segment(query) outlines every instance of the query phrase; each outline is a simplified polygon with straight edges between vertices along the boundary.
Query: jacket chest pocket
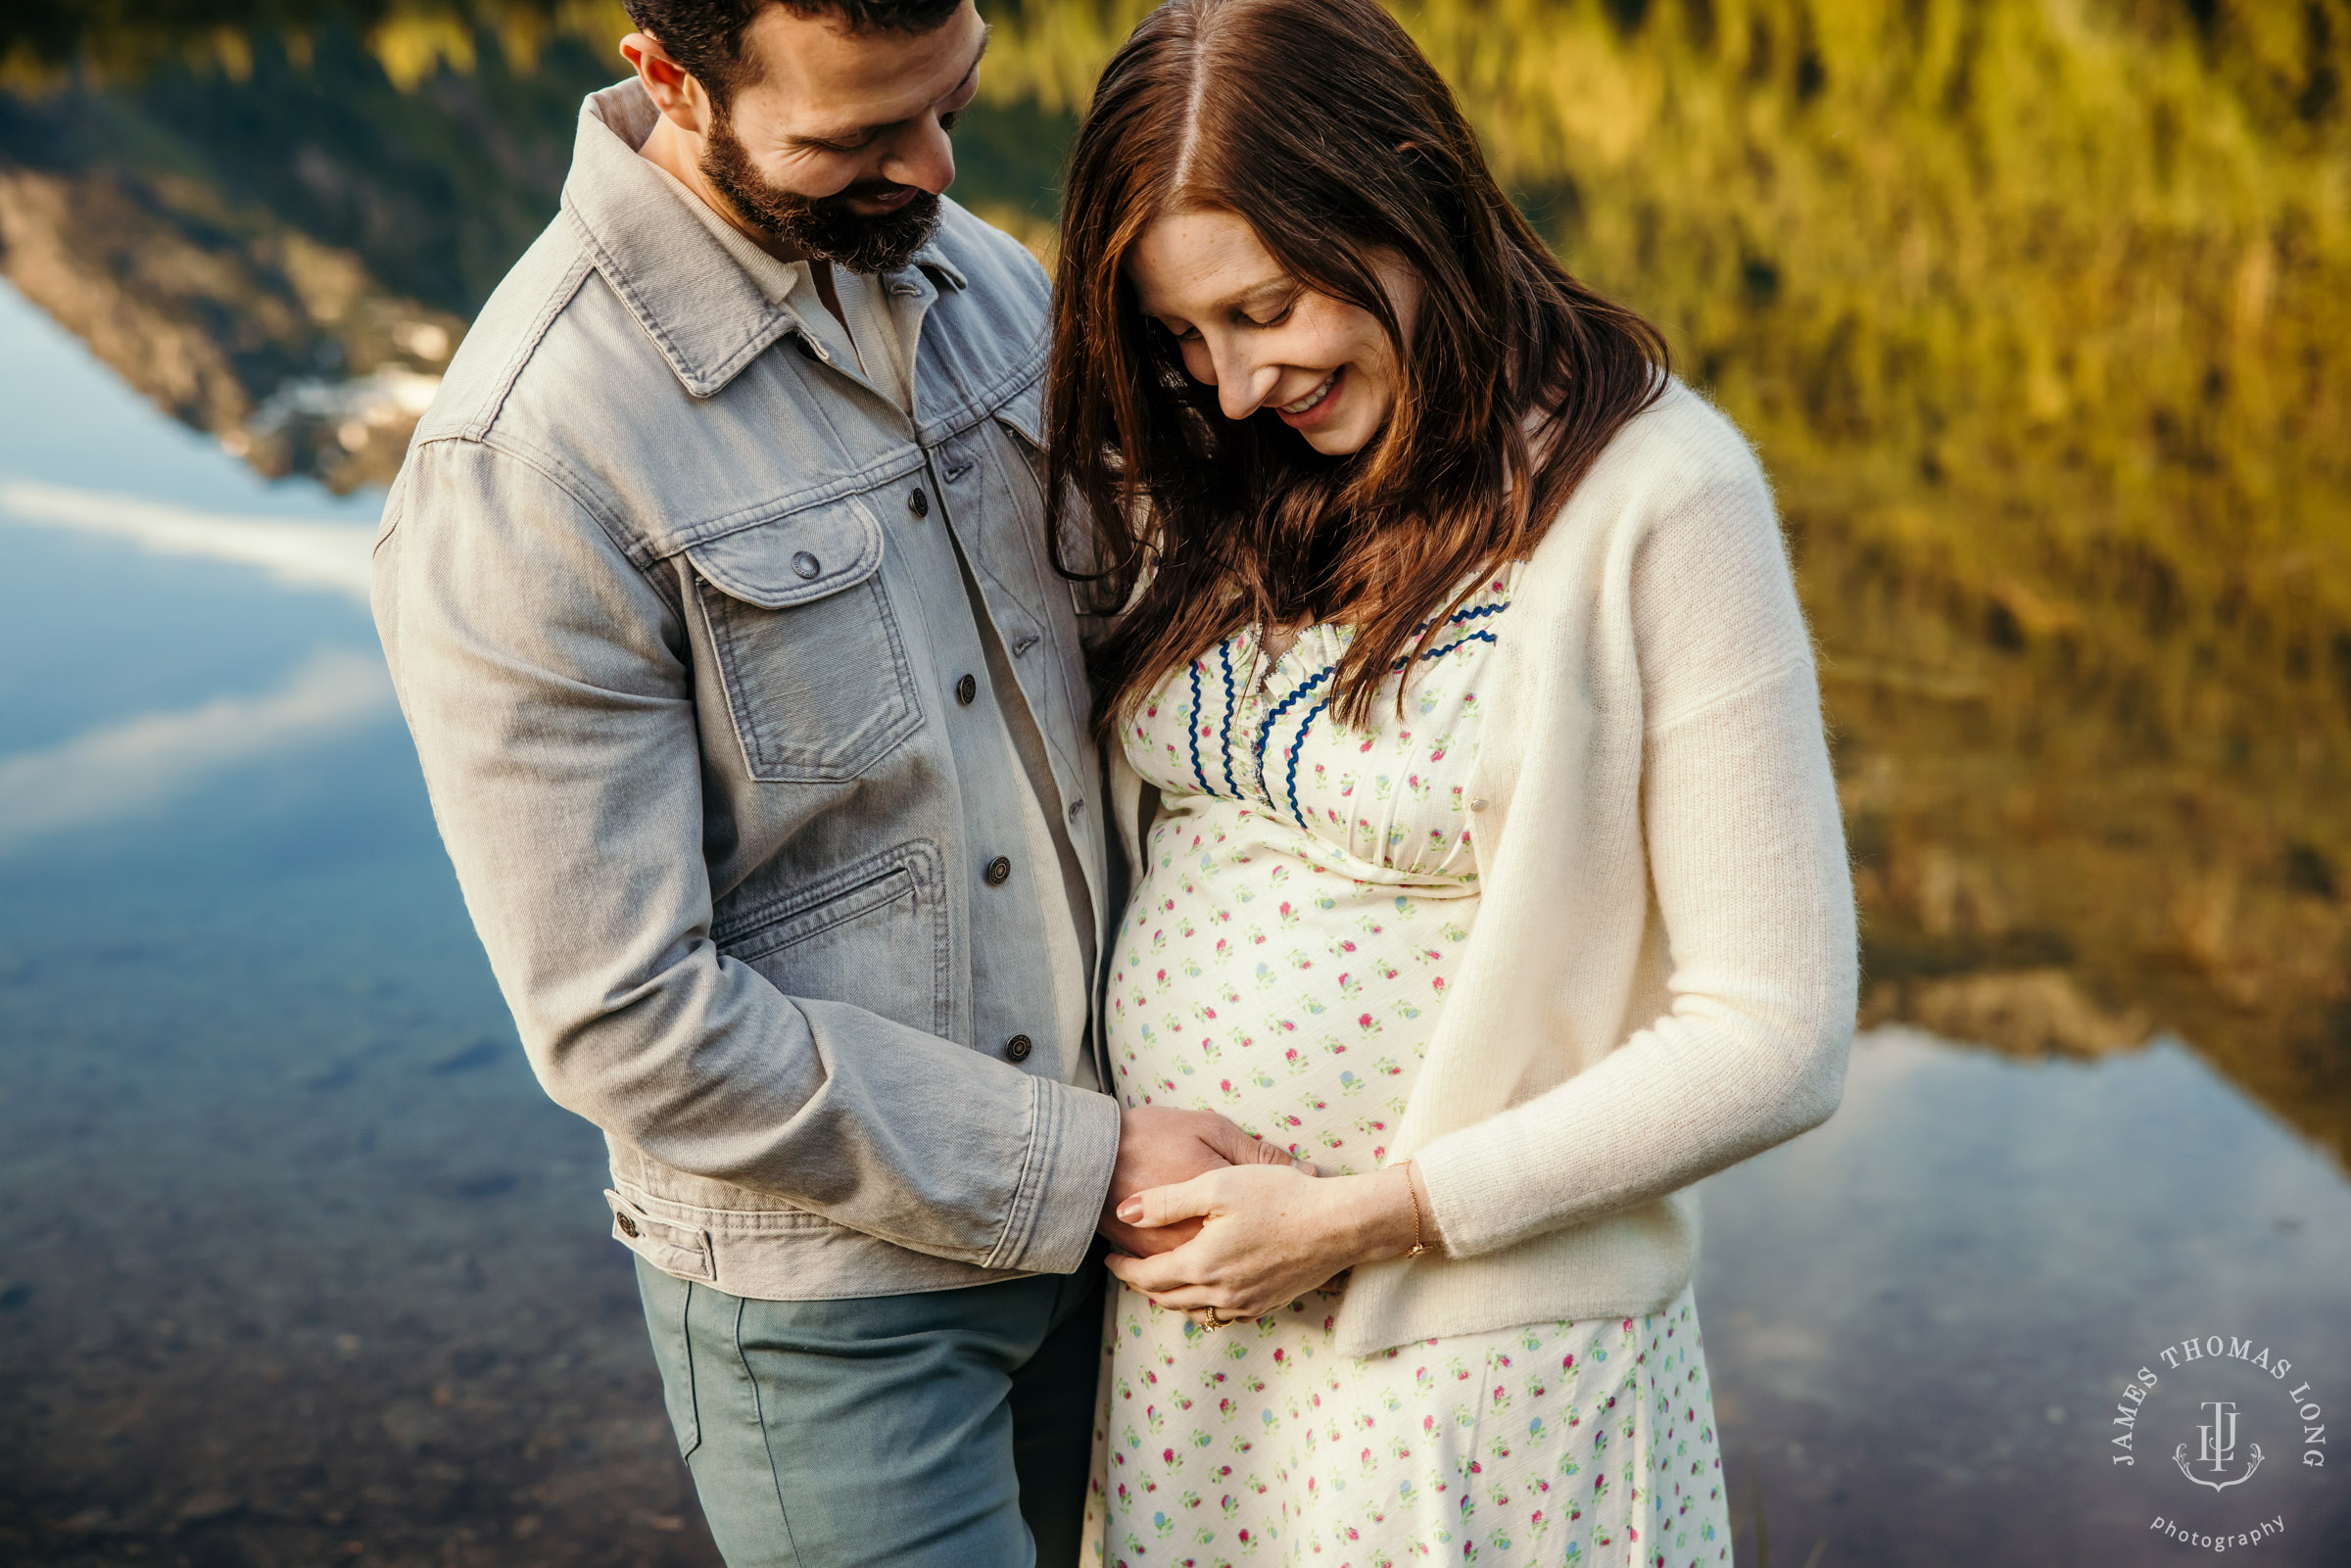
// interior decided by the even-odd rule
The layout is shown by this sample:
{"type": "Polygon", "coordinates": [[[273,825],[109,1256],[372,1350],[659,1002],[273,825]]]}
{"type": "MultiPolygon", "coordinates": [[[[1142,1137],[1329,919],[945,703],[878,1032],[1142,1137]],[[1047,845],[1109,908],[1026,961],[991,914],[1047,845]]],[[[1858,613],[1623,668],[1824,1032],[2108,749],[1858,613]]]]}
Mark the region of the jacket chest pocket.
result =
{"type": "Polygon", "coordinates": [[[851,497],[772,519],[688,548],[686,555],[699,581],[700,609],[749,778],[774,783],[842,783],[861,777],[916,731],[922,722],[918,690],[901,629],[882,580],[883,531],[863,499],[851,497]]]}

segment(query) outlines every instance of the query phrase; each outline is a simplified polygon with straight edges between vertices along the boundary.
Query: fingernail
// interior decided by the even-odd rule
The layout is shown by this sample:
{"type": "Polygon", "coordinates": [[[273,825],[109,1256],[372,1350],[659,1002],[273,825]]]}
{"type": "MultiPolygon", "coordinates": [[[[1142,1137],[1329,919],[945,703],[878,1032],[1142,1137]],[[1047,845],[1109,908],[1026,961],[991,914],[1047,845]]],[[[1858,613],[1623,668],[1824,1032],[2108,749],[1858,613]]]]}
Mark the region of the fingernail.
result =
{"type": "Polygon", "coordinates": [[[1143,1216],[1143,1207],[1138,1198],[1130,1197],[1119,1205],[1116,1213],[1121,1220],[1130,1224],[1139,1222],[1143,1216]]]}

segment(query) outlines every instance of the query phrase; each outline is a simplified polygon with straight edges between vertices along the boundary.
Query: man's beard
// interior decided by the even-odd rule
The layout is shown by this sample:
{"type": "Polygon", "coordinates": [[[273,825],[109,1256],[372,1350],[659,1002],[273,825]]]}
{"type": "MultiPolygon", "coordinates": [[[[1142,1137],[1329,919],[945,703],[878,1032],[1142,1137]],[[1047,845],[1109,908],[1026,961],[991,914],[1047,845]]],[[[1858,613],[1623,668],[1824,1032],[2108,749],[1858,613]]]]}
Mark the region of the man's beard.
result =
{"type": "Polygon", "coordinates": [[[887,183],[855,185],[834,196],[812,199],[769,183],[755,168],[746,150],[723,116],[713,122],[699,166],[704,177],[749,221],[792,249],[859,273],[878,274],[902,268],[934,235],[940,221],[939,198],[921,191],[896,212],[879,215],[861,214],[849,206],[850,201],[891,194],[904,187],[887,183]]]}

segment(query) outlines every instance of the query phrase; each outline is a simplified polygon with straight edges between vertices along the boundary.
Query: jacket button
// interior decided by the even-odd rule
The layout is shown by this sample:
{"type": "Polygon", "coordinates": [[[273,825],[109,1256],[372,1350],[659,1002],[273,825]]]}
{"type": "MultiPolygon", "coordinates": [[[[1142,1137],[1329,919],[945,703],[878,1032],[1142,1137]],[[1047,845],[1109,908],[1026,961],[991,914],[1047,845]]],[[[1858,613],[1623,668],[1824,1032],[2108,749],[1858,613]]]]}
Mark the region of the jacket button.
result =
{"type": "Polygon", "coordinates": [[[1032,1038],[1025,1034],[1016,1034],[1005,1044],[1004,1053],[1007,1060],[1015,1064],[1027,1061],[1033,1049],[1032,1038]]]}
{"type": "Polygon", "coordinates": [[[960,704],[969,705],[976,700],[978,689],[976,679],[974,675],[967,673],[958,681],[954,691],[960,704]]]}
{"type": "Polygon", "coordinates": [[[984,873],[984,879],[990,885],[1001,885],[1009,879],[1012,869],[1010,859],[999,855],[987,863],[984,873]]]}
{"type": "Polygon", "coordinates": [[[641,1235],[639,1228],[630,1216],[625,1213],[617,1213],[616,1222],[621,1231],[630,1238],[637,1238],[641,1235]]]}
{"type": "Polygon", "coordinates": [[[818,558],[806,551],[798,551],[792,558],[792,567],[796,574],[803,579],[812,579],[819,575],[822,568],[818,558]]]}
{"type": "Polygon", "coordinates": [[[910,494],[907,503],[909,510],[917,519],[927,517],[930,507],[925,490],[918,486],[910,494]]]}

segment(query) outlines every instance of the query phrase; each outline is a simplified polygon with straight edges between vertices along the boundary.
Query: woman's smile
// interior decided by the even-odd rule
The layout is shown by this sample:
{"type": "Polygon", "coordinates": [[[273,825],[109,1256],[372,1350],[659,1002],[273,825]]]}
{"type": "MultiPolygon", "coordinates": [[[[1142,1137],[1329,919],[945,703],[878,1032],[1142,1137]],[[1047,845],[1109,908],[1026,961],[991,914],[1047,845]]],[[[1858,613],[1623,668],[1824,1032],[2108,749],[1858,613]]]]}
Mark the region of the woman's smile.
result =
{"type": "Polygon", "coordinates": [[[1277,415],[1293,428],[1304,429],[1321,424],[1335,412],[1343,386],[1345,370],[1344,365],[1325,377],[1303,398],[1275,408],[1277,415]]]}

